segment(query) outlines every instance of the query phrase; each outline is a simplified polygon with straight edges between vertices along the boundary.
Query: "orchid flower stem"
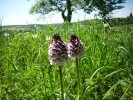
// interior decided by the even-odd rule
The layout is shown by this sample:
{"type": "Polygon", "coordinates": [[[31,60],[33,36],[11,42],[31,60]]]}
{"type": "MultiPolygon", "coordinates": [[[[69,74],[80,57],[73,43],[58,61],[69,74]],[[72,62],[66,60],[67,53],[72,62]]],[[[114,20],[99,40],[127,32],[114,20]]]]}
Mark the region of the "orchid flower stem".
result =
{"type": "Polygon", "coordinates": [[[78,58],[75,58],[76,66],[77,79],[78,85],[78,94],[80,91],[80,80],[79,75],[79,71],[78,66],[79,68],[78,63],[78,58]]]}
{"type": "Polygon", "coordinates": [[[63,77],[62,70],[62,66],[59,66],[59,70],[60,78],[61,90],[61,94],[62,100],[64,100],[64,96],[63,83],[63,77]]]}

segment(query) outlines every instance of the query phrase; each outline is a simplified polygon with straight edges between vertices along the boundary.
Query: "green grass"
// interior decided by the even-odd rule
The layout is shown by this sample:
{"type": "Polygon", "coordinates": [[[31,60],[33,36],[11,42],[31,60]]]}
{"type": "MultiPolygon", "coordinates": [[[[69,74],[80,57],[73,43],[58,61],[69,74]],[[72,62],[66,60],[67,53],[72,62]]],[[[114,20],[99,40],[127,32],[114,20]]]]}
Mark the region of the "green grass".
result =
{"type": "Polygon", "coordinates": [[[71,34],[75,34],[79,37],[82,42],[84,46],[84,56],[79,60],[78,64],[79,68],[80,84],[80,94],[78,94],[78,86],[76,74],[75,63],[73,59],[69,59],[68,63],[64,65],[62,69],[63,71],[64,90],[65,96],[65,100],[74,100],[78,98],[81,100],[100,100],[104,99],[111,100],[129,100],[133,99],[133,38],[133,25],[128,26],[120,26],[112,28],[108,33],[105,33],[102,24],[96,20],[96,21],[91,22],[68,24],[69,23],[64,24],[59,27],[48,26],[44,29],[33,29],[29,32],[16,32],[6,37],[4,35],[0,35],[0,100],[16,100],[20,99],[25,100],[25,99],[34,100],[53,100],[60,99],[61,97],[60,78],[59,80],[58,67],[56,66],[51,66],[49,62],[48,55],[48,48],[51,41],[46,39],[47,35],[48,36],[52,37],[54,33],[58,33],[67,44],[71,34]],[[37,38],[34,38],[35,34],[37,35],[37,38]]]}

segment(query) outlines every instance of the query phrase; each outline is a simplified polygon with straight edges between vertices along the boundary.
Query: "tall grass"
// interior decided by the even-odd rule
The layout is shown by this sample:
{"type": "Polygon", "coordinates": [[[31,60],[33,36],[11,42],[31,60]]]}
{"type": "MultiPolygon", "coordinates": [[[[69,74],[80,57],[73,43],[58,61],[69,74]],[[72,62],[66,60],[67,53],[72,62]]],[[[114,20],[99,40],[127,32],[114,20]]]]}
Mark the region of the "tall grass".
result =
{"type": "Polygon", "coordinates": [[[124,28],[122,27],[117,27],[113,28],[107,33],[105,33],[102,23],[97,20],[91,22],[78,23],[70,24],[67,23],[63,24],[59,27],[48,26],[44,29],[35,28],[30,30],[32,32],[17,32],[12,35],[7,36],[1,35],[0,38],[0,100],[25,99],[52,100],[61,99],[60,80],[58,76],[58,67],[52,67],[49,62],[48,55],[48,47],[51,42],[51,38],[54,33],[58,33],[65,42],[68,43],[68,40],[71,34],[75,34],[80,38],[83,43],[84,47],[84,55],[82,59],[78,63],[79,68],[80,84],[80,94],[78,94],[78,86],[76,74],[75,63],[72,59],[69,59],[68,63],[62,68],[63,74],[65,100],[75,100],[77,97],[80,100],[100,100],[105,99],[110,100],[121,99],[121,100],[125,99],[129,99],[129,100],[133,99],[133,64],[133,25],[124,28]]]}

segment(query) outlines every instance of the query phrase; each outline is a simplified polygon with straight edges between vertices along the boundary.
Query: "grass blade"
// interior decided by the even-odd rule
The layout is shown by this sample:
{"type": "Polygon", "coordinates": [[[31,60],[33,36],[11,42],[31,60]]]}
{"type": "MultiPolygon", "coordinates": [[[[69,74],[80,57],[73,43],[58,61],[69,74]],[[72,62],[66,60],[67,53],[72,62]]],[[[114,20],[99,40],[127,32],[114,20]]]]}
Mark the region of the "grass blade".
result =
{"type": "Polygon", "coordinates": [[[121,80],[119,81],[110,88],[106,93],[103,98],[104,99],[106,99],[109,95],[112,90],[117,87],[120,83],[124,82],[124,80],[121,80]]]}

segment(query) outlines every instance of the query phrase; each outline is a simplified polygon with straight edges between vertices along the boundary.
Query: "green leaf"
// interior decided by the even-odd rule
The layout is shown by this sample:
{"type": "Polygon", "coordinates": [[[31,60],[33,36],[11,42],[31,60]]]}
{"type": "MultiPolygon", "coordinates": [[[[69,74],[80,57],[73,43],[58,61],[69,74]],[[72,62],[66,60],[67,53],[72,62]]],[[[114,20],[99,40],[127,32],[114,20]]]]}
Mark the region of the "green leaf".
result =
{"type": "Polygon", "coordinates": [[[103,98],[104,99],[105,99],[110,95],[111,91],[117,87],[117,86],[123,82],[125,81],[123,80],[121,80],[119,81],[110,88],[106,93],[103,98]]]}
{"type": "Polygon", "coordinates": [[[121,71],[124,71],[124,69],[119,69],[121,70],[117,70],[112,72],[103,78],[105,79],[121,71]]]}
{"type": "Polygon", "coordinates": [[[99,70],[103,68],[104,67],[101,67],[97,69],[92,75],[88,81],[86,85],[87,86],[86,91],[88,88],[89,83],[90,84],[93,79],[93,78],[97,73],[99,70]]]}

